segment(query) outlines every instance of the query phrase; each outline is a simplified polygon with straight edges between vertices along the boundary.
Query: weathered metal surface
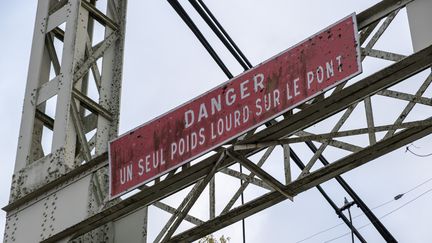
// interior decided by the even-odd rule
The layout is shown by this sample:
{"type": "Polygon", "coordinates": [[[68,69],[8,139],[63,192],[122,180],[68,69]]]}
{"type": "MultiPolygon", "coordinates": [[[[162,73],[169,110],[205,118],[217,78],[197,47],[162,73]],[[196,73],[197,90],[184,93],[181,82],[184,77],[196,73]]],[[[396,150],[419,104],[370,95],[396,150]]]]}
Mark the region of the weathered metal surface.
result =
{"type": "MultiPolygon", "coordinates": [[[[359,152],[343,158],[304,177],[291,183],[283,188],[288,192],[293,192],[295,195],[320,184],[334,177],[359,166],[382,155],[390,152],[417,139],[432,133],[432,126],[424,128],[417,127],[408,129],[388,139],[376,143],[375,146],[370,146],[359,152]]],[[[216,231],[234,223],[243,218],[263,210],[286,199],[283,195],[276,191],[266,194],[232,210],[227,213],[208,221],[201,225],[185,231],[173,237],[169,242],[191,242],[212,232],[216,231]]]]}
{"type": "MultiPolygon", "coordinates": [[[[18,242],[34,242],[48,237],[52,234],[78,222],[101,208],[108,191],[107,168],[104,164],[107,159],[106,155],[108,141],[117,135],[118,124],[119,96],[122,71],[126,1],[109,0],[107,14],[102,14],[91,1],[74,0],[50,1],[40,0],[38,4],[27,84],[14,174],[9,205],[4,208],[12,219],[17,218],[15,232],[29,232],[28,236],[23,235],[18,242]],[[78,191],[84,195],[58,198],[54,207],[56,214],[61,215],[52,222],[51,227],[40,227],[24,217],[14,217],[32,209],[34,219],[49,222],[54,219],[44,212],[43,217],[36,216],[39,212],[37,204],[42,200],[53,200],[52,193],[60,195],[82,182],[87,177],[92,178],[84,183],[78,191]],[[95,20],[101,21],[105,21],[104,25],[109,27],[104,39],[96,46],[92,46],[93,26],[95,20]],[[87,74],[90,67],[95,77],[96,84],[101,93],[100,99],[96,102],[87,96],[88,85],[87,74]],[[55,102],[55,114],[50,116],[45,113],[45,107],[49,99],[55,102]],[[110,29],[113,24],[110,18],[114,10],[118,23],[114,32],[110,29]],[[51,147],[50,151],[42,150],[42,139],[51,147]],[[44,128],[52,129],[52,141],[44,132],[44,128]],[[88,133],[95,130],[98,136],[94,135],[88,140],[88,133]],[[84,108],[93,113],[84,118],[84,108]],[[98,69],[96,61],[103,58],[102,65],[98,69]],[[68,201],[66,206],[59,206],[64,199],[68,201]],[[74,215],[67,215],[74,205],[74,215]],[[54,36],[60,40],[54,47],[54,36]],[[37,235],[29,234],[35,230],[39,231],[37,235]],[[83,160],[93,162],[82,165],[83,160]],[[99,74],[99,69],[103,70],[103,75],[99,74]],[[49,75],[52,69],[55,75],[49,75]],[[76,215],[80,219],[72,220],[76,215]]],[[[110,227],[104,227],[105,231],[110,227]]]]}
{"type": "MultiPolygon", "coordinates": [[[[247,177],[247,180],[244,180],[240,187],[235,193],[228,203],[224,208],[221,213],[222,214],[226,213],[227,212],[232,208],[234,204],[244,191],[250,183],[250,179],[253,179],[255,175],[254,173],[250,173],[247,177]]],[[[270,146],[266,151],[259,161],[258,160],[257,166],[260,167],[265,163],[270,155],[273,151],[275,147],[276,146],[270,146]]]]}
{"type": "Polygon", "coordinates": [[[45,1],[38,5],[33,36],[32,49],[30,56],[30,60],[24,101],[19,135],[14,173],[16,173],[26,167],[32,161],[31,150],[33,141],[32,141],[35,120],[36,104],[37,97],[34,91],[38,89],[40,85],[42,85],[46,82],[40,81],[49,79],[49,64],[50,62],[48,52],[44,52],[45,40],[45,32],[46,18],[49,9],[50,1],[45,1]]]}
{"type": "Polygon", "coordinates": [[[280,193],[288,198],[292,198],[293,194],[289,191],[285,191],[283,188],[285,186],[272,176],[255,164],[254,163],[237,152],[230,150],[232,151],[228,151],[228,155],[232,158],[246,167],[246,168],[259,177],[268,185],[272,187],[275,190],[280,192],[280,193]]]}
{"type": "Polygon", "coordinates": [[[376,143],[376,134],[374,133],[374,129],[373,129],[375,126],[373,117],[372,102],[370,97],[366,97],[364,100],[366,115],[368,128],[369,130],[368,136],[369,134],[369,141],[370,145],[372,145],[376,143]]]}
{"type": "Polygon", "coordinates": [[[24,242],[35,243],[45,239],[69,226],[84,220],[87,216],[88,187],[92,175],[88,175],[75,182],[75,183],[61,190],[52,191],[42,197],[38,200],[7,215],[7,230],[5,234],[4,242],[24,242]],[[73,208],[73,212],[71,215],[71,208],[73,208]]]}
{"type": "MultiPolygon", "coordinates": [[[[156,202],[152,205],[171,214],[175,214],[177,211],[177,209],[170,206],[159,201],[156,202]]],[[[199,225],[205,222],[196,217],[192,216],[188,214],[188,215],[185,216],[185,220],[195,225],[199,225]]]]}
{"type": "Polygon", "coordinates": [[[432,20],[431,12],[432,10],[432,1],[428,0],[417,0],[412,2],[407,5],[407,12],[409,23],[412,42],[414,50],[418,51],[432,44],[432,34],[430,30],[430,24],[432,20]]]}
{"type": "Polygon", "coordinates": [[[366,27],[375,23],[391,13],[396,10],[405,7],[406,5],[415,0],[402,0],[398,1],[392,0],[384,0],[369,8],[367,9],[361,13],[357,16],[359,24],[359,30],[366,28],[366,27]]]}
{"type": "MultiPolygon", "coordinates": [[[[324,141],[320,146],[318,150],[306,165],[299,177],[301,177],[308,173],[325,149],[328,145],[330,141],[324,141]]],[[[342,116],[336,123],[332,129],[332,132],[336,132],[339,131],[339,130],[349,117],[355,108],[358,103],[355,103],[347,108],[342,116]]]]}
{"type": "MultiPolygon", "coordinates": [[[[337,137],[347,137],[357,135],[366,134],[370,132],[370,128],[360,128],[356,129],[320,134],[315,134],[302,131],[294,134],[300,137],[295,137],[283,139],[280,139],[276,141],[270,141],[259,143],[249,144],[235,145],[233,150],[244,150],[262,148],[270,146],[285,145],[309,141],[319,141],[323,143],[337,137]]],[[[416,121],[414,122],[409,122],[398,124],[379,126],[373,126],[373,133],[386,131],[401,129],[417,127],[422,127],[431,125],[430,121],[416,121]]],[[[345,143],[345,147],[350,146],[355,149],[349,149],[339,146],[338,148],[344,149],[353,152],[357,152],[364,148],[351,144],[345,143]]],[[[331,141],[337,141],[336,139],[331,141]]]]}
{"type": "MultiPolygon", "coordinates": [[[[319,104],[313,104],[309,107],[276,124],[245,139],[244,144],[278,139],[293,133],[298,130],[311,125],[345,108],[349,105],[392,85],[396,84],[405,79],[431,66],[432,54],[432,46],[429,47],[375,73],[344,89],[337,93],[326,98],[319,104]]],[[[192,184],[209,173],[217,158],[216,154],[167,179],[160,182],[130,197],[115,205],[100,212],[52,237],[43,242],[54,242],[72,234],[83,234],[107,222],[133,211],[138,208],[165,197],[192,184]]],[[[405,137],[416,136],[407,141],[401,141],[400,133],[391,141],[379,142],[347,157],[339,162],[326,167],[318,173],[314,172],[299,180],[293,181],[291,185],[296,184],[299,188],[298,192],[308,189],[338,174],[345,172],[371,160],[396,148],[388,146],[388,150],[382,150],[391,142],[401,142],[394,145],[399,147],[406,143],[426,135],[431,132],[415,133],[423,128],[417,128],[406,129],[414,133],[404,134],[405,137]],[[360,160],[356,160],[365,154],[371,155],[360,160]],[[311,183],[306,182],[312,177],[311,183]],[[374,153],[379,149],[381,153],[374,153]],[[308,184],[303,187],[302,183],[308,184]],[[343,164],[344,168],[339,168],[343,164]]],[[[255,207],[245,206],[240,209],[231,212],[222,218],[217,217],[208,224],[202,224],[210,227],[207,232],[213,232],[238,220],[277,203],[286,198],[278,192],[269,194],[273,196],[258,199],[260,204],[255,207]],[[271,200],[275,197],[281,200],[271,200]],[[214,224],[217,218],[218,223],[214,224]]],[[[229,158],[220,166],[225,167],[233,163],[229,158]]],[[[257,151],[250,150],[245,152],[250,155],[257,151]]]]}
{"type": "Polygon", "coordinates": [[[236,178],[244,182],[242,184],[249,183],[259,187],[269,190],[272,190],[272,188],[263,181],[260,179],[254,176],[249,176],[236,170],[228,168],[221,168],[219,172],[230,176],[234,178],[236,178]]]}
{"type": "Polygon", "coordinates": [[[110,18],[108,17],[93,5],[86,1],[82,1],[82,6],[87,10],[88,10],[91,16],[100,23],[105,26],[107,26],[114,30],[116,30],[119,28],[117,23],[110,18]]]}
{"type": "Polygon", "coordinates": [[[171,225],[169,229],[162,240],[162,242],[166,242],[170,239],[190,210],[202,192],[210,181],[214,176],[217,171],[219,166],[226,156],[225,152],[222,152],[215,164],[213,166],[209,173],[199,182],[198,182],[194,188],[196,188],[196,191],[191,194],[191,197],[187,202],[183,208],[179,208],[178,210],[180,210],[178,215],[176,216],[175,220],[171,225]]]}
{"type": "Polygon", "coordinates": [[[432,99],[424,97],[417,96],[415,95],[409,94],[402,92],[390,90],[384,90],[380,92],[377,94],[384,96],[397,99],[408,101],[424,105],[431,106],[432,104],[432,99]]]}
{"type": "MultiPolygon", "coordinates": [[[[16,211],[33,201],[38,199],[38,196],[46,194],[53,190],[61,190],[61,189],[71,185],[75,182],[101,168],[108,166],[107,157],[107,152],[89,162],[53,180],[48,183],[43,184],[40,188],[38,184],[32,184],[35,188],[34,190],[30,189],[28,193],[6,206],[1,209],[9,213],[13,213],[15,209],[16,211]]],[[[23,188],[24,182],[20,181],[15,181],[14,183],[20,183],[23,188]]],[[[28,178],[28,176],[24,175],[23,178],[28,178]]],[[[21,173],[24,174],[25,170],[21,173]]]]}
{"type": "Polygon", "coordinates": [[[406,57],[406,56],[399,54],[386,51],[371,49],[365,50],[367,49],[362,48],[362,55],[374,57],[382,59],[396,62],[401,60],[406,57]]]}
{"type": "MultiPolygon", "coordinates": [[[[405,107],[394,123],[394,125],[398,125],[402,123],[407,117],[408,115],[413,109],[416,103],[412,101],[410,101],[405,107]]],[[[430,73],[429,75],[420,87],[415,94],[415,97],[420,97],[426,92],[427,88],[431,85],[432,81],[432,76],[430,73]]],[[[392,129],[388,131],[384,137],[385,138],[389,137],[395,133],[397,129],[392,129]]],[[[429,56],[429,61],[431,60],[429,56]]],[[[431,47],[430,45],[429,48],[431,47]]]]}
{"type": "Polygon", "coordinates": [[[153,120],[110,143],[110,175],[111,197],[115,197],[171,170],[256,127],[317,95],[354,76],[361,72],[360,56],[355,19],[355,15],[351,15],[310,38],[274,57],[260,65],[217,87],[197,98],[153,120]]]}
{"type": "Polygon", "coordinates": [[[157,242],[159,242],[172,225],[173,224],[175,219],[179,216],[181,212],[180,210],[184,208],[190,200],[194,194],[196,194],[198,187],[200,183],[196,183],[194,186],[183,200],[176,211],[172,214],[170,218],[164,226],[160,232],[156,237],[154,241],[157,242]]]}

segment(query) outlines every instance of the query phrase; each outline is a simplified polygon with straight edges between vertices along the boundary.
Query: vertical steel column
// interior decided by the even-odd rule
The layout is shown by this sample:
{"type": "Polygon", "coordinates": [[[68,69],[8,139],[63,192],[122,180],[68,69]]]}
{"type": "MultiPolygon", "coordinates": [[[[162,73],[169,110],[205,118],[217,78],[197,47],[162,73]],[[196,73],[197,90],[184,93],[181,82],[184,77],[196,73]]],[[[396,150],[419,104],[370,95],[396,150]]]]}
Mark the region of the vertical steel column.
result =
{"type": "Polygon", "coordinates": [[[37,99],[35,91],[49,80],[50,60],[48,52],[45,48],[45,41],[46,37],[45,33],[46,25],[46,20],[50,6],[56,1],[52,0],[53,1],[40,1],[38,4],[33,37],[27,81],[20,128],[14,173],[16,173],[37,159],[32,156],[32,144],[41,143],[41,136],[34,137],[34,131],[39,130],[38,126],[36,118],[36,101],[37,99]]]}
{"type": "MultiPolygon", "coordinates": [[[[126,19],[127,1],[123,0],[108,0],[108,8],[107,17],[116,20],[118,27],[117,34],[119,37],[114,43],[112,48],[107,49],[104,53],[103,57],[100,93],[99,98],[99,104],[111,113],[112,117],[111,122],[102,116],[98,116],[96,144],[95,148],[96,152],[96,156],[108,150],[108,142],[117,136],[118,132],[120,108],[121,84],[122,79],[123,53],[125,33],[126,19]]],[[[106,28],[105,33],[105,38],[109,38],[112,34],[116,34],[114,30],[110,28],[106,28]]]]}
{"type": "MultiPolygon", "coordinates": [[[[99,105],[104,109],[109,112],[111,116],[109,118],[102,116],[97,117],[95,140],[95,157],[107,151],[108,151],[108,143],[117,136],[118,132],[120,108],[121,87],[123,60],[123,53],[125,37],[126,18],[127,6],[127,1],[123,0],[108,0],[106,17],[112,20],[116,25],[116,29],[110,28],[105,28],[105,39],[110,40],[112,36],[118,36],[110,43],[111,47],[103,52],[102,61],[102,72],[100,76],[100,83],[97,83],[99,90],[99,105]]],[[[98,189],[105,199],[108,194],[109,186],[107,169],[103,169],[94,174],[94,181],[101,185],[98,189]]],[[[95,205],[98,210],[102,205],[95,205]]]]}
{"type": "MultiPolygon", "coordinates": [[[[100,11],[93,0],[39,0],[32,46],[15,167],[10,199],[11,203],[63,176],[83,163],[107,151],[108,141],[117,136],[123,59],[124,36],[127,0],[107,0],[107,13],[100,11]],[[99,93],[99,98],[96,102],[87,96],[89,72],[93,72],[93,76],[99,93]],[[91,43],[95,24],[101,24],[105,29],[105,38],[98,44],[91,43]],[[45,129],[52,129],[51,152],[42,150],[42,139],[48,138],[43,133],[45,129]],[[55,108],[54,118],[44,112],[48,100],[54,100],[55,108]],[[97,134],[89,140],[86,135],[92,130],[97,134]],[[96,61],[102,58],[102,64],[99,68],[96,61]],[[91,115],[85,115],[85,110],[89,111],[91,115]],[[50,75],[50,69],[55,72],[50,75]]],[[[18,207],[8,211],[5,241],[38,242],[76,223],[103,208],[108,190],[107,170],[101,170],[94,174],[84,177],[67,187],[60,190],[56,188],[39,195],[37,200],[29,201],[27,207],[18,207]],[[72,216],[69,208],[75,208],[72,216]]],[[[102,227],[97,239],[107,242],[111,240],[107,231],[112,231],[114,227],[112,223],[102,227]]],[[[83,236],[83,242],[94,240],[93,236],[83,236]]]]}
{"type": "Polygon", "coordinates": [[[81,7],[81,1],[70,1],[70,12],[67,18],[64,40],[64,45],[60,72],[61,74],[58,88],[53,135],[51,150],[54,153],[61,151],[64,164],[71,168],[74,167],[75,155],[77,132],[72,121],[71,111],[72,93],[73,88],[82,89],[81,80],[74,83],[74,72],[79,65],[78,60],[84,60],[85,54],[85,47],[87,36],[88,12],[81,7]]]}
{"type": "Polygon", "coordinates": [[[432,8],[432,2],[429,0],[415,0],[408,4],[406,9],[407,9],[408,20],[409,24],[412,42],[414,51],[418,51],[429,46],[432,42],[432,35],[429,24],[432,22],[432,17],[430,13],[432,8]]]}

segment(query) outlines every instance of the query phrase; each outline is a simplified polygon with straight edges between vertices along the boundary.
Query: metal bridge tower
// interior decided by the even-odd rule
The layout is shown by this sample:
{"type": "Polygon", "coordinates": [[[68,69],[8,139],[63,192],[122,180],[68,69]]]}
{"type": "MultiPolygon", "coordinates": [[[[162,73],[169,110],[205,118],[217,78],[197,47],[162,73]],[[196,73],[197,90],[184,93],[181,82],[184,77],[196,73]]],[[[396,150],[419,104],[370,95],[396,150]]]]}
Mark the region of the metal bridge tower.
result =
{"type": "MultiPolygon", "coordinates": [[[[432,81],[430,73],[413,94],[392,90],[392,86],[403,82],[432,66],[431,32],[423,29],[432,22],[429,10],[431,2],[427,0],[384,0],[357,15],[362,58],[371,57],[392,61],[380,70],[359,80],[342,84],[229,144],[214,151],[205,158],[195,161],[156,179],[125,199],[108,200],[108,142],[117,136],[121,85],[127,0],[105,0],[96,4],[96,0],[39,0],[38,5],[16,159],[9,204],[3,208],[7,213],[4,242],[147,242],[147,222],[153,220],[147,216],[147,208],[152,205],[173,215],[154,240],[165,242],[193,241],[227,226],[332,179],[342,180],[340,175],[407,144],[432,133],[432,121],[430,117],[417,117],[406,120],[415,105],[421,104],[430,110],[430,100],[422,96],[432,81]],[[407,8],[415,52],[407,56],[375,49],[374,45],[402,8],[407,8]],[[215,183],[213,176],[219,172],[243,182],[221,213],[215,210],[215,183]],[[373,106],[375,97],[383,97],[407,101],[396,120],[384,125],[375,125],[374,114],[381,108],[373,106]],[[261,167],[278,146],[282,146],[279,154],[284,170],[285,179],[282,183],[261,167]],[[192,216],[189,212],[205,188],[209,188],[209,218],[202,219],[192,216]],[[358,105],[364,107],[363,119],[367,122],[367,127],[340,131],[358,105]],[[233,209],[234,204],[250,183],[267,191],[233,209]],[[191,191],[176,208],[160,201],[165,198],[193,185],[191,191]],[[308,128],[336,115],[341,114],[330,130],[314,134],[308,128]],[[293,143],[307,146],[314,154],[303,163],[291,147],[293,143]],[[329,147],[342,150],[349,155],[328,162],[322,154],[329,147]],[[368,145],[357,144],[348,138],[360,135],[367,136],[368,145]],[[93,31],[96,25],[105,29],[103,37],[98,41],[93,31]],[[177,228],[185,220],[195,226],[182,232],[177,228]],[[221,151],[231,147],[231,155],[218,162],[221,151]],[[248,174],[234,168],[232,164],[239,164],[250,170],[248,174]],[[96,88],[98,97],[88,97],[90,85],[96,88]],[[299,177],[294,177],[292,161],[300,167],[299,177]],[[47,106],[55,104],[55,115],[49,116],[47,106]],[[43,143],[51,144],[51,151],[43,151],[43,143]],[[52,135],[51,141],[44,141],[46,133],[52,135]],[[252,160],[252,155],[261,155],[257,162],[252,160]],[[376,136],[384,131],[384,137],[376,136]],[[323,165],[319,167],[317,161],[321,161],[323,165]]],[[[176,2],[168,0],[205,46],[205,41],[176,2]]],[[[369,215],[371,221],[386,240],[392,239],[392,235],[369,215]]],[[[201,1],[191,1],[196,6],[200,6],[208,20],[213,18],[201,1]]],[[[218,63],[228,73],[217,56],[213,56],[218,63]]],[[[362,200],[358,197],[355,202],[360,206],[362,200]]],[[[218,27],[220,34],[225,34],[222,28],[218,27]]],[[[361,235],[356,234],[357,238],[364,242],[361,235]]],[[[250,68],[248,63],[244,62],[245,69],[250,68]]],[[[219,26],[213,19],[213,26],[219,26]]]]}
{"type": "MultiPolygon", "coordinates": [[[[99,210],[105,202],[107,191],[107,179],[106,169],[90,171],[89,162],[96,158],[104,160],[109,140],[117,136],[122,72],[125,21],[127,1],[109,0],[106,4],[106,14],[95,6],[96,1],[65,0],[40,0],[38,4],[20,131],[9,205],[5,208],[8,212],[6,231],[4,237],[4,242],[36,242],[46,239],[57,232],[88,217],[99,210]],[[93,32],[97,24],[105,28],[105,35],[97,42],[93,32]],[[99,97],[94,100],[87,95],[90,85],[96,87],[99,97]],[[54,104],[55,110],[53,118],[46,113],[47,103],[54,104]],[[43,151],[42,142],[51,145],[51,151],[43,151]],[[64,183],[71,180],[76,181],[69,186],[64,183]],[[78,170],[89,176],[77,174],[78,170]],[[43,141],[46,137],[52,141],[43,141]],[[56,182],[62,180],[62,185],[56,182]]],[[[90,235],[96,239],[97,235],[90,235]]]]}

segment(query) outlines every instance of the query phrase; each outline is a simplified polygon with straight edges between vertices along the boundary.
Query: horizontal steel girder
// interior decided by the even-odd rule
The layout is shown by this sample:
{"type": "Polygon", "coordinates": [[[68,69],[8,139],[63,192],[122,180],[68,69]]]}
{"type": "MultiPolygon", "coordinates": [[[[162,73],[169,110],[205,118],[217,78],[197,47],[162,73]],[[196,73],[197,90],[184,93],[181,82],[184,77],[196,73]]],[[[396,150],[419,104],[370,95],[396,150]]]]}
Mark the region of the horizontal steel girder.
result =
{"type": "MultiPolygon", "coordinates": [[[[343,173],[358,167],[372,160],[403,146],[416,140],[432,133],[432,126],[425,128],[412,128],[405,130],[390,138],[379,142],[372,146],[368,147],[357,153],[352,154],[314,172],[285,186],[284,191],[296,195],[318,185],[343,173]]],[[[172,238],[169,242],[189,242],[200,238],[234,223],[242,219],[283,201],[287,199],[286,196],[277,191],[273,191],[253,200],[226,213],[189,230],[187,230],[172,238]]]]}
{"type": "MultiPolygon", "coordinates": [[[[326,118],[346,108],[350,105],[393,85],[431,66],[432,62],[432,45],[423,50],[411,55],[406,58],[371,75],[317,103],[313,104],[276,124],[255,134],[241,142],[247,144],[278,139],[294,133],[326,118]]],[[[220,154],[215,154],[183,171],[100,212],[79,223],[59,232],[43,242],[55,242],[67,236],[74,234],[78,236],[139,208],[143,206],[147,206],[184,188],[194,183],[208,174],[220,154]]],[[[344,158],[289,184],[286,190],[293,190],[294,194],[297,194],[345,172],[357,167],[367,162],[417,139],[432,133],[432,127],[422,127],[410,128],[376,144],[344,158]]],[[[193,239],[191,237],[198,237],[206,232],[212,232],[243,218],[277,203],[286,198],[278,192],[271,192],[240,207],[210,221],[196,228],[181,234],[182,239],[193,239]],[[226,221],[217,221],[214,220],[221,220],[221,216],[226,221]],[[204,229],[205,225],[209,228],[204,229]]],[[[220,164],[220,168],[231,165],[234,161],[228,158],[220,164]]],[[[261,150],[247,150],[241,152],[245,157],[256,153],[261,150]]],[[[172,239],[181,239],[176,237],[172,239]]]]}

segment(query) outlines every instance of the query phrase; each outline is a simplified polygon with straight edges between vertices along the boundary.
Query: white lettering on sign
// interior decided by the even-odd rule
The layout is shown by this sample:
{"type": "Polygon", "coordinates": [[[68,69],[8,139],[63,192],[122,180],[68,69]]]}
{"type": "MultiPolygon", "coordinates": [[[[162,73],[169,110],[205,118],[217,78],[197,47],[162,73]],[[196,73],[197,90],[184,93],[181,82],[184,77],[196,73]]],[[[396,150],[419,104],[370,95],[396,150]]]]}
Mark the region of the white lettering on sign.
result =
{"type": "MultiPolygon", "coordinates": [[[[326,78],[327,80],[334,76],[333,60],[329,60],[329,61],[323,64],[323,66],[318,66],[315,71],[308,71],[307,74],[307,81],[308,89],[310,89],[312,84],[315,80],[319,83],[322,83],[324,80],[324,66],[325,68],[325,72],[327,73],[326,78]]],[[[343,56],[339,55],[334,59],[337,61],[338,65],[338,71],[341,72],[343,71],[342,66],[342,57],[343,56]]]]}
{"type": "Polygon", "coordinates": [[[200,122],[204,119],[208,118],[209,116],[207,111],[207,107],[211,107],[211,115],[214,115],[222,110],[222,105],[230,106],[237,102],[246,98],[250,96],[248,90],[252,90],[252,85],[255,93],[261,92],[260,91],[265,88],[263,84],[264,80],[264,75],[260,73],[253,77],[254,82],[251,85],[248,80],[241,82],[238,87],[228,88],[225,93],[223,101],[226,101],[222,104],[221,101],[221,95],[219,95],[210,99],[210,104],[202,103],[199,106],[199,111],[191,110],[187,110],[184,114],[184,119],[185,129],[195,124],[195,113],[199,112],[198,113],[198,117],[196,122],[200,122]],[[240,97],[238,100],[236,89],[240,90],[240,97]]]}

